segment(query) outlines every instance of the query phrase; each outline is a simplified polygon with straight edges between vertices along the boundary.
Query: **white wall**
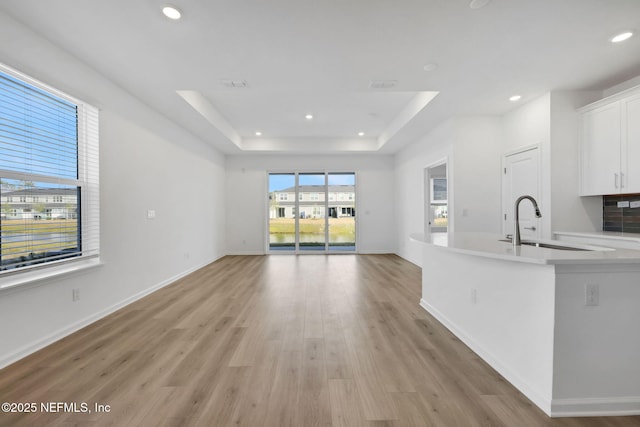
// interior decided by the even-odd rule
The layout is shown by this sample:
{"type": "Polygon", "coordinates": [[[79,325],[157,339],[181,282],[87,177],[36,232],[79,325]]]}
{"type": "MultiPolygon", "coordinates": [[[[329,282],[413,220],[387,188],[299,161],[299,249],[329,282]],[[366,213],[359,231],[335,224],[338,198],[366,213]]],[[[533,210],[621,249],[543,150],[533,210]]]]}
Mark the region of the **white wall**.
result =
{"type": "Polygon", "coordinates": [[[503,143],[502,150],[502,156],[533,146],[539,146],[541,186],[537,200],[542,216],[541,220],[542,238],[551,238],[551,197],[550,193],[551,141],[551,114],[550,109],[551,95],[548,93],[543,96],[526,103],[502,117],[502,124],[503,132],[502,139],[503,143]]]}
{"type": "Polygon", "coordinates": [[[224,236],[225,212],[223,207],[225,173],[223,156],[128,94],[76,59],[5,15],[0,14],[0,58],[6,64],[100,108],[101,250],[102,266],[60,278],[0,291],[0,367],[5,365],[137,298],[148,292],[224,255],[224,236]],[[156,220],[146,220],[147,209],[156,209],[156,220]],[[80,292],[80,301],[72,302],[72,291],[76,287],[80,292]]]}
{"type": "Polygon", "coordinates": [[[422,264],[422,248],[420,244],[409,240],[408,236],[413,233],[420,233],[424,231],[424,169],[446,158],[448,162],[449,190],[448,201],[449,231],[473,231],[500,232],[500,123],[497,117],[482,116],[480,117],[458,117],[445,122],[419,140],[397,153],[395,160],[396,184],[396,204],[400,210],[397,216],[397,239],[398,255],[418,265],[422,264]]]}
{"type": "Polygon", "coordinates": [[[579,161],[579,124],[576,109],[597,98],[598,92],[551,92],[525,104],[502,117],[503,137],[502,155],[536,145],[540,147],[541,170],[541,188],[538,202],[542,213],[542,238],[552,238],[553,231],[595,231],[601,229],[601,198],[582,198],[578,197],[579,161]]]}
{"type": "Polygon", "coordinates": [[[501,233],[501,159],[500,155],[501,141],[501,130],[499,117],[494,116],[456,118],[454,152],[453,198],[454,204],[451,210],[453,214],[454,230],[458,232],[479,231],[484,232],[501,233]]]}
{"type": "Polygon", "coordinates": [[[551,231],[602,231],[602,197],[598,196],[586,197],[579,197],[580,138],[579,133],[580,120],[576,109],[600,98],[600,92],[591,91],[579,92],[551,92],[551,164],[550,171],[551,175],[550,184],[552,189],[550,198],[551,206],[551,231]]]}
{"type": "MultiPolygon", "coordinates": [[[[411,233],[422,233],[424,229],[424,216],[425,212],[424,191],[424,169],[439,162],[443,159],[448,159],[448,175],[453,177],[453,159],[454,120],[448,120],[437,127],[419,140],[398,152],[395,157],[395,204],[398,208],[396,219],[397,254],[417,265],[422,265],[422,244],[408,240],[411,233]]],[[[452,199],[448,198],[449,210],[451,210],[452,199]]],[[[449,193],[452,187],[449,183],[449,193]]]]}
{"type": "Polygon", "coordinates": [[[227,252],[231,254],[264,254],[266,249],[267,187],[267,171],[332,171],[357,172],[356,188],[358,253],[395,253],[395,222],[400,209],[394,203],[394,180],[393,157],[385,155],[374,155],[356,154],[335,156],[323,155],[271,155],[228,156],[226,162],[226,194],[225,203],[227,207],[226,238],[227,252]]]}

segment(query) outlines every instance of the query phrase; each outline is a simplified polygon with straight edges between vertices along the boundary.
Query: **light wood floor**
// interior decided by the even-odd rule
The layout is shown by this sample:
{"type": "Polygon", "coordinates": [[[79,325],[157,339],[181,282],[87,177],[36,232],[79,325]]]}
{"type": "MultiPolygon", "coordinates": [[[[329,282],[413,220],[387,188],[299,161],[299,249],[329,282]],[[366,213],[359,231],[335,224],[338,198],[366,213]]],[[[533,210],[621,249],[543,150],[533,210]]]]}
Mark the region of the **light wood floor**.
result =
{"type": "Polygon", "coordinates": [[[156,426],[427,426],[640,426],[640,417],[550,419],[418,306],[421,284],[420,269],[394,255],[281,255],[275,256],[229,256],[0,371],[0,400],[4,402],[86,402],[93,411],[95,403],[110,405],[110,413],[0,414],[1,426],[73,425],[156,426]]]}

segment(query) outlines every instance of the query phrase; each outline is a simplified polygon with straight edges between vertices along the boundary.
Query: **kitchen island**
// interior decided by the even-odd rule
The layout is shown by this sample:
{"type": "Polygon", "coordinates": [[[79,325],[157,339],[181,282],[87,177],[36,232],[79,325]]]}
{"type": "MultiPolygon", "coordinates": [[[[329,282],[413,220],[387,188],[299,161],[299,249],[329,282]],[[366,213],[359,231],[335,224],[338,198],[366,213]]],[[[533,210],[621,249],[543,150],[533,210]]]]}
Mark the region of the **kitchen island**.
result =
{"type": "Polygon", "coordinates": [[[514,247],[497,234],[479,233],[450,233],[446,238],[426,239],[421,235],[412,235],[410,239],[423,242],[422,289],[421,306],[436,318],[549,416],[630,415],[640,413],[640,251],[575,245],[583,250],[561,250],[528,246],[514,247]]]}

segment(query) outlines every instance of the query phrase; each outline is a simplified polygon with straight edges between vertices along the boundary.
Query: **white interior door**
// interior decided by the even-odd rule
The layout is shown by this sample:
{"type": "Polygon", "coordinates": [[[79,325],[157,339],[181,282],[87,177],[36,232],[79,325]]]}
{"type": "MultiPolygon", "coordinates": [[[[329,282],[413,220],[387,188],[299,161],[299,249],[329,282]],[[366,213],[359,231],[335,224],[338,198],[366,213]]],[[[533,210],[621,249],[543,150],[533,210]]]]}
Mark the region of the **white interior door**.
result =
{"type": "MultiPolygon", "coordinates": [[[[525,195],[530,195],[540,204],[539,179],[539,151],[538,146],[530,149],[505,156],[503,161],[503,234],[512,234],[514,230],[514,204],[518,197],[525,195]]],[[[521,239],[540,239],[542,221],[535,217],[535,210],[529,200],[524,200],[520,203],[519,216],[521,239]]],[[[545,214],[540,205],[541,215],[545,214]]]]}

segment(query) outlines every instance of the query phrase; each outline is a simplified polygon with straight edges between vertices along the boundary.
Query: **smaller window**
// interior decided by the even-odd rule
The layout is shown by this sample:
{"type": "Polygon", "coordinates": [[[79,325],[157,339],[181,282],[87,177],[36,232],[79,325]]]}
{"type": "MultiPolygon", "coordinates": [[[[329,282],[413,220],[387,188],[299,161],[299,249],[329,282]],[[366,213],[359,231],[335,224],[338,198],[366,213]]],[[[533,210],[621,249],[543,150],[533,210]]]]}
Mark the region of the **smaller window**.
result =
{"type": "Polygon", "coordinates": [[[442,204],[447,204],[447,178],[431,178],[431,203],[442,204]]]}

